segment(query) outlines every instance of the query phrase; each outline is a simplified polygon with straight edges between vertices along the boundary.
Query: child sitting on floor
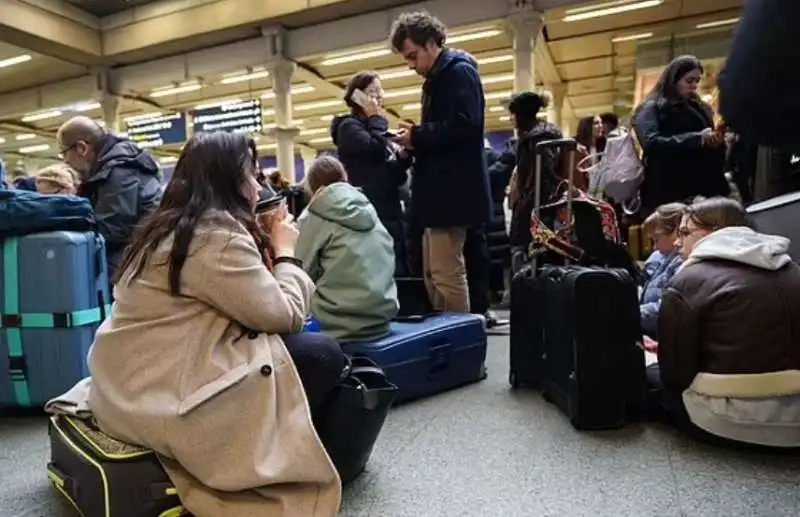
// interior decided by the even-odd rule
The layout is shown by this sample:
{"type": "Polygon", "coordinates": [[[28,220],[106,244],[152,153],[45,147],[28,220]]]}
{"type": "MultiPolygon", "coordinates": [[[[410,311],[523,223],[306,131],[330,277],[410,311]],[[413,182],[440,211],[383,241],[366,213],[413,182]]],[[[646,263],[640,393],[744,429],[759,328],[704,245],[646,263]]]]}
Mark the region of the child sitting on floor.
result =
{"type": "Polygon", "coordinates": [[[296,257],[303,261],[304,268],[315,283],[317,289],[311,300],[311,312],[318,321],[322,332],[342,342],[375,340],[388,334],[391,319],[395,317],[399,307],[394,276],[395,262],[393,240],[378,218],[376,211],[367,198],[356,188],[347,183],[347,175],[341,161],[331,156],[321,156],[307,170],[307,185],[313,197],[298,221],[299,236],[296,248],[296,257]]]}
{"type": "Polygon", "coordinates": [[[674,244],[678,237],[677,231],[686,208],[683,203],[669,203],[658,207],[645,221],[643,227],[645,233],[653,239],[655,249],[646,262],[644,268],[646,279],[643,289],[640,309],[642,330],[648,336],[656,338],[658,317],[663,289],[672,278],[682,263],[679,251],[674,244]]]}

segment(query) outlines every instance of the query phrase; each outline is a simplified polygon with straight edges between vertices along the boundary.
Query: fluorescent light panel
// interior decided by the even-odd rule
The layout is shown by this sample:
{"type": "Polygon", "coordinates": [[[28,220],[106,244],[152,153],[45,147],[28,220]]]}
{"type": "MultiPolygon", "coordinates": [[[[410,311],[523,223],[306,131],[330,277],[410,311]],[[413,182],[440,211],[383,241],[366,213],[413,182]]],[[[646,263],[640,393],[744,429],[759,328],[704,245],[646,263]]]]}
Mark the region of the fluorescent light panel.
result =
{"type": "Polygon", "coordinates": [[[312,129],[308,129],[304,130],[299,133],[300,136],[307,136],[327,133],[329,132],[329,128],[314,128],[312,129]]]}
{"type": "Polygon", "coordinates": [[[156,98],[166,96],[179,94],[193,92],[201,89],[203,86],[198,83],[189,83],[173,87],[169,87],[161,89],[158,89],[151,91],[150,96],[156,98]]]}
{"type": "Polygon", "coordinates": [[[15,139],[18,141],[21,141],[33,139],[37,138],[37,135],[32,133],[25,133],[27,134],[22,134],[16,135],[15,139]]]}
{"type": "Polygon", "coordinates": [[[632,2],[628,0],[618,0],[620,1],[608,2],[593,6],[572,9],[567,11],[567,15],[563,19],[564,22],[569,22],[580,21],[633,11],[643,9],[656,7],[663,4],[664,0],[644,0],[632,2]]]}
{"type": "Polygon", "coordinates": [[[164,115],[160,112],[152,112],[154,113],[149,113],[138,115],[130,116],[125,118],[123,122],[131,122],[143,120],[147,119],[158,118],[164,115]]]}
{"type": "Polygon", "coordinates": [[[240,99],[224,99],[226,100],[213,101],[206,103],[201,104],[194,106],[193,110],[203,110],[205,109],[219,107],[224,105],[238,103],[243,101],[240,99]]]}
{"type": "MultiPolygon", "coordinates": [[[[294,111],[307,111],[317,109],[332,107],[341,105],[343,101],[337,100],[332,100],[328,101],[322,101],[303,104],[298,105],[294,107],[294,111]]],[[[274,115],[274,109],[273,112],[274,115]]]]}
{"type": "Polygon", "coordinates": [[[332,142],[332,138],[330,137],[325,137],[321,138],[317,138],[309,140],[310,143],[325,143],[332,142]]]}
{"type": "Polygon", "coordinates": [[[26,115],[20,119],[24,122],[32,122],[44,120],[52,118],[56,118],[62,116],[63,112],[59,110],[52,110],[50,111],[37,113],[26,115]]]}
{"type": "MultiPolygon", "coordinates": [[[[391,50],[387,48],[375,47],[363,49],[346,53],[329,55],[319,64],[322,66],[331,66],[343,64],[355,61],[359,61],[378,58],[391,55],[391,50]]],[[[447,43],[458,43],[494,37],[503,33],[498,29],[484,29],[465,33],[461,33],[448,36],[447,43]]],[[[410,71],[410,75],[415,72],[410,71]]]]}
{"type": "Polygon", "coordinates": [[[32,56],[25,54],[14,57],[0,60],[0,68],[4,68],[24,63],[32,60],[32,56]]]}
{"type": "Polygon", "coordinates": [[[6,139],[1,137],[0,138],[0,144],[4,144],[6,141],[6,139]]]}
{"type": "MultiPolygon", "coordinates": [[[[293,95],[297,95],[314,92],[315,88],[310,85],[306,84],[292,87],[290,93],[293,95]]],[[[271,99],[275,97],[274,91],[270,91],[262,95],[261,98],[267,99],[271,99]]]]}
{"type": "Polygon", "coordinates": [[[737,24],[740,18],[736,17],[738,18],[733,18],[703,23],[696,25],[696,29],[704,29],[711,28],[720,27],[737,24]]]}
{"type": "Polygon", "coordinates": [[[24,154],[40,152],[50,149],[50,145],[46,144],[39,144],[20,148],[17,152],[24,154]]]}
{"type": "Polygon", "coordinates": [[[652,32],[648,32],[644,33],[634,34],[629,35],[616,37],[612,38],[612,43],[619,43],[639,40],[646,39],[653,37],[654,33],[652,32]]]}
{"type": "Polygon", "coordinates": [[[269,74],[268,70],[258,69],[250,72],[232,74],[223,78],[220,82],[220,84],[227,85],[256,80],[268,78],[269,74]]]}

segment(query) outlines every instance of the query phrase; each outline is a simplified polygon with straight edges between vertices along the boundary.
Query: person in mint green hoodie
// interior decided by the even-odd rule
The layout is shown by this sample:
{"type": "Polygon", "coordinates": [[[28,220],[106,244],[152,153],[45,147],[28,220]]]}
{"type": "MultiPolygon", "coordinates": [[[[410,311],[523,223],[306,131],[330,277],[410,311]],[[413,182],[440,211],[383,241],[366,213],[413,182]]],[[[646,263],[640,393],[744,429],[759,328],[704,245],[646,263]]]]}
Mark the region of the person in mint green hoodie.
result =
{"type": "Polygon", "coordinates": [[[311,301],[311,313],[319,321],[322,332],[342,342],[375,340],[388,335],[391,320],[398,313],[399,305],[394,277],[395,262],[393,239],[379,220],[375,209],[363,193],[348,183],[346,171],[339,160],[331,156],[322,156],[313,162],[306,174],[307,185],[313,198],[298,220],[299,234],[295,255],[303,262],[305,269],[317,286],[311,301]]]}

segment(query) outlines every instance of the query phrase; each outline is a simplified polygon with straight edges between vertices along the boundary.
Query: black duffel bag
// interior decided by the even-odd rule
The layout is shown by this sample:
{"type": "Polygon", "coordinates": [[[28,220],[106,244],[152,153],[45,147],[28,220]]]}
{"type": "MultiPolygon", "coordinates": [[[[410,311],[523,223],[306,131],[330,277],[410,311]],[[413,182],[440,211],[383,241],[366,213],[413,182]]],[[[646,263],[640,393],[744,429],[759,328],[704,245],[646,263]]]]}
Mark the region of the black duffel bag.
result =
{"type": "Polygon", "coordinates": [[[397,392],[398,388],[388,381],[383,370],[367,357],[352,357],[346,374],[317,413],[315,425],[319,436],[338,471],[343,484],[347,484],[357,478],[365,468],[397,392]]]}

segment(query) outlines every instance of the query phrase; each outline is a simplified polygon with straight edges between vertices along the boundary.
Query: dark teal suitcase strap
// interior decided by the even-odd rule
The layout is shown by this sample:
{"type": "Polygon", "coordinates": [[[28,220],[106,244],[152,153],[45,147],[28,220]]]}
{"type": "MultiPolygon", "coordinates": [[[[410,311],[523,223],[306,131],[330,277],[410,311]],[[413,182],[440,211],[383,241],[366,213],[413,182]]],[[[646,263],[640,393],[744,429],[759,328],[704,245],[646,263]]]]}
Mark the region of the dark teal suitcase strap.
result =
{"type": "Polygon", "coordinates": [[[18,258],[19,238],[13,237],[3,240],[4,276],[4,313],[0,314],[0,329],[5,330],[8,344],[9,372],[18,405],[22,407],[29,407],[31,403],[27,375],[27,368],[22,339],[22,328],[72,328],[95,324],[103,320],[111,310],[111,304],[105,304],[102,292],[103,286],[99,286],[99,306],[87,309],[61,313],[20,313],[19,300],[19,263],[18,258]]]}
{"type": "MultiPolygon", "coordinates": [[[[9,363],[9,373],[17,403],[22,407],[29,407],[31,403],[27,375],[22,339],[21,328],[6,328],[9,363]]],[[[19,286],[18,239],[13,237],[6,239],[3,243],[4,271],[4,307],[7,314],[17,314],[19,310],[19,286]]]]}

